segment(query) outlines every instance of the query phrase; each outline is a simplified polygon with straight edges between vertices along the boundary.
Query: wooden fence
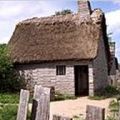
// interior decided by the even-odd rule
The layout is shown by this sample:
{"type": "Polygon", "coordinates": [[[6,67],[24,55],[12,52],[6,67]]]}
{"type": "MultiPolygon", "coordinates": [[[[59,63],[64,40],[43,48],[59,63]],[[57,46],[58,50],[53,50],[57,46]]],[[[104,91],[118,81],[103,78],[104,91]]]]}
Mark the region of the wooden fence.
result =
{"type": "MultiPolygon", "coordinates": [[[[49,88],[45,88],[41,86],[37,86],[36,84],[33,97],[33,99],[32,107],[31,118],[29,119],[34,120],[49,120],[50,118],[50,90],[49,88]]],[[[26,120],[27,118],[28,103],[29,99],[29,91],[27,90],[21,90],[20,95],[20,100],[18,110],[17,116],[17,120],[26,120]]],[[[101,108],[88,105],[86,108],[86,120],[105,120],[105,109],[101,108]]],[[[73,118],[69,118],[61,116],[55,115],[54,114],[52,120],[74,120],[73,118]]]]}

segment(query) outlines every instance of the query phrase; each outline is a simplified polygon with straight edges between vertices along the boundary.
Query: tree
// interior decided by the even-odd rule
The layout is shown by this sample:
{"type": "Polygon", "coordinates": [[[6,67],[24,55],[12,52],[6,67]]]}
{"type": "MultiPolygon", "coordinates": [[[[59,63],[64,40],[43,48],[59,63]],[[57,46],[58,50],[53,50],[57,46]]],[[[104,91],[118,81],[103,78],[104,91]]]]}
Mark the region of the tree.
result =
{"type": "Polygon", "coordinates": [[[14,67],[10,59],[9,52],[8,48],[6,44],[0,44],[0,92],[15,92],[19,91],[22,85],[22,83],[19,78],[16,74],[15,69],[14,71],[14,67]]]}
{"type": "Polygon", "coordinates": [[[61,15],[72,14],[73,12],[71,10],[67,9],[65,10],[55,12],[55,15],[61,15]]]}
{"type": "Polygon", "coordinates": [[[7,45],[5,44],[0,44],[0,77],[3,77],[5,73],[11,69],[12,69],[13,66],[9,58],[8,50],[7,49],[7,45]]]}

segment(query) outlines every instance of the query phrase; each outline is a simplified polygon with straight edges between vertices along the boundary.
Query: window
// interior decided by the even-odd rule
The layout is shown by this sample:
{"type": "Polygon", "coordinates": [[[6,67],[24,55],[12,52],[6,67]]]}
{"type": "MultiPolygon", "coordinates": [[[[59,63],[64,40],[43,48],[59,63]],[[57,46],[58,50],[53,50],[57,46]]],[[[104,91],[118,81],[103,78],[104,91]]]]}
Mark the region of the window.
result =
{"type": "Polygon", "coordinates": [[[56,67],[56,75],[65,75],[66,73],[66,66],[64,65],[59,65],[57,66],[56,67]]]}

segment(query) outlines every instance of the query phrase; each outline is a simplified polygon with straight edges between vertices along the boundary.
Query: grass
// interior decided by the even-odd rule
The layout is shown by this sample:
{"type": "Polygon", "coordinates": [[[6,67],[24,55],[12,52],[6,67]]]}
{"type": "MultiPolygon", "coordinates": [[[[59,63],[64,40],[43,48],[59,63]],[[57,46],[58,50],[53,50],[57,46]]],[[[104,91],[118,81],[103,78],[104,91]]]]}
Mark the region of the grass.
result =
{"type": "Polygon", "coordinates": [[[119,114],[119,100],[117,100],[117,98],[113,100],[112,100],[109,105],[109,115],[108,115],[106,120],[118,120],[119,114]]]}
{"type": "MultiPolygon", "coordinates": [[[[16,120],[17,117],[18,105],[16,105],[14,104],[15,105],[10,104],[12,105],[6,104],[8,105],[4,104],[1,104],[0,107],[0,120],[16,120]]],[[[30,112],[28,112],[27,120],[30,120],[30,112]]]]}
{"type": "Polygon", "coordinates": [[[66,94],[62,94],[58,92],[55,94],[55,101],[67,100],[72,99],[76,99],[77,97],[73,95],[66,94]]]}
{"type": "MultiPolygon", "coordinates": [[[[0,93],[0,120],[16,120],[18,108],[19,100],[19,94],[17,93],[18,94],[12,93],[0,93]]],[[[28,112],[28,115],[27,120],[30,120],[30,112],[28,112]]]]}
{"type": "Polygon", "coordinates": [[[104,96],[89,96],[88,98],[92,100],[102,100],[107,98],[104,96]]]}
{"type": "Polygon", "coordinates": [[[0,103],[4,103],[4,104],[8,103],[13,104],[19,103],[19,94],[14,94],[16,93],[12,94],[14,93],[0,93],[0,103]]]}
{"type": "Polygon", "coordinates": [[[17,112],[18,106],[16,105],[2,105],[1,103],[0,112],[0,120],[16,120],[17,112]]]}
{"type": "Polygon", "coordinates": [[[78,115],[73,116],[73,120],[86,120],[84,119],[82,114],[78,115]]]}
{"type": "Polygon", "coordinates": [[[0,93],[0,120],[16,120],[18,105],[17,105],[19,102],[19,94],[14,94],[16,93],[12,94],[14,93],[0,93]]]}

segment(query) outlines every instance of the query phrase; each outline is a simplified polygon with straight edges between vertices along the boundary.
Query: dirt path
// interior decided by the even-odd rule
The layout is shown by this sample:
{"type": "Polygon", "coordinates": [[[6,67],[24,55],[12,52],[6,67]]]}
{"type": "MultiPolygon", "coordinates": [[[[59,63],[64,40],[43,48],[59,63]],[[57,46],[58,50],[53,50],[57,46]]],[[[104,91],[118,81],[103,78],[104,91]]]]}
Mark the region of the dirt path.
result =
{"type": "Polygon", "coordinates": [[[68,117],[71,117],[82,114],[83,116],[84,117],[85,117],[86,111],[86,105],[92,105],[100,107],[105,108],[106,116],[108,113],[108,108],[109,102],[113,99],[98,100],[91,100],[86,97],[80,97],[80,98],[73,100],[68,100],[56,102],[51,102],[50,105],[50,112],[51,116],[54,114],[60,115],[68,117]]]}

